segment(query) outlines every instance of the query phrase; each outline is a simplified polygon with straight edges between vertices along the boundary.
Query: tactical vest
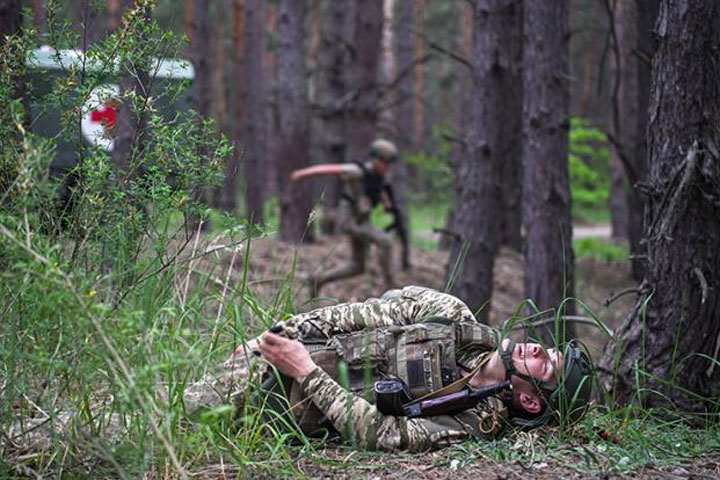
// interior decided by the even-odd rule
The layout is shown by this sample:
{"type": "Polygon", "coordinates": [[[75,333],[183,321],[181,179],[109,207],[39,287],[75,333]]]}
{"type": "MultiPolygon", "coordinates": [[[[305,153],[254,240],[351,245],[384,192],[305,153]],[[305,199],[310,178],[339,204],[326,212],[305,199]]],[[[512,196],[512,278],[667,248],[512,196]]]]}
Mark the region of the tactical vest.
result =
{"type": "MultiPolygon", "coordinates": [[[[305,342],[306,347],[317,365],[345,388],[375,404],[373,385],[375,381],[390,378],[400,378],[405,381],[416,398],[441,388],[460,378],[461,373],[457,360],[460,353],[472,349],[479,350],[487,345],[488,327],[470,322],[452,322],[446,319],[434,317],[421,323],[404,326],[394,326],[333,336],[328,342],[319,343],[305,342]],[[340,373],[341,362],[348,366],[346,379],[340,373]]],[[[273,389],[283,388],[288,392],[294,418],[300,428],[307,434],[311,435],[321,429],[332,429],[328,421],[314,404],[302,398],[298,384],[286,378],[283,385],[275,385],[273,389]]]]}
{"type": "MultiPolygon", "coordinates": [[[[382,194],[387,185],[385,178],[368,169],[366,163],[359,161],[352,162],[362,170],[362,182],[364,195],[367,196],[373,209],[375,207],[380,203],[382,194]]],[[[353,209],[357,208],[355,204],[357,200],[347,193],[343,193],[342,198],[346,199],[352,205],[353,209]]]]}

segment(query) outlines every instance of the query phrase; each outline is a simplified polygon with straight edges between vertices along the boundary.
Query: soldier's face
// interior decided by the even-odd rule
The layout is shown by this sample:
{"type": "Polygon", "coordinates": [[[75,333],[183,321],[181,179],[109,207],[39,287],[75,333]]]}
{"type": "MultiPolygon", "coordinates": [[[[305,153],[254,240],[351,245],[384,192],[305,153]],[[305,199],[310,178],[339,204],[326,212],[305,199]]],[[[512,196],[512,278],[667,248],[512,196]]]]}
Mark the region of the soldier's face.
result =
{"type": "Polygon", "coordinates": [[[564,365],[564,360],[563,355],[554,349],[544,349],[540,344],[534,343],[516,343],[512,356],[513,362],[518,371],[531,377],[552,384],[557,384],[558,379],[557,372],[561,372],[564,365]]]}
{"type": "Polygon", "coordinates": [[[373,157],[372,162],[374,172],[379,175],[384,176],[388,173],[390,167],[390,163],[386,162],[375,157],[373,157]]]}

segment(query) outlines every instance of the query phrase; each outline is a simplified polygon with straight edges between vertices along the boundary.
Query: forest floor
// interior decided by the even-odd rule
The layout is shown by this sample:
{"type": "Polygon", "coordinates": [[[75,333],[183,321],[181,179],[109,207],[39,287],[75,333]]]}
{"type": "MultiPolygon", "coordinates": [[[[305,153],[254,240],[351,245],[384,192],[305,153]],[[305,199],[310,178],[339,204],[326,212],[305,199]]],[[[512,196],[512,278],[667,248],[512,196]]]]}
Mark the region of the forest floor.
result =
{"type": "MultiPolygon", "coordinates": [[[[356,451],[340,446],[327,448],[323,445],[312,453],[297,460],[298,473],[313,478],[433,479],[450,477],[459,479],[482,478],[496,479],[537,478],[720,478],[720,452],[696,457],[671,464],[649,463],[629,469],[616,469],[612,459],[601,460],[592,468],[578,468],[585,446],[567,445],[565,453],[548,453],[539,461],[497,461],[482,453],[483,446],[468,448],[467,457],[458,459],[458,449],[418,455],[390,455],[356,451]]],[[[258,298],[271,298],[277,290],[279,283],[288,281],[288,271],[295,271],[290,277],[296,303],[301,311],[338,302],[361,301],[369,297],[381,295],[385,290],[376,257],[372,257],[370,273],[327,285],[321,293],[322,300],[310,300],[305,279],[309,273],[348,260],[350,251],[343,237],[321,237],[315,244],[295,246],[269,238],[254,240],[251,245],[248,273],[249,285],[258,298]]],[[[632,295],[623,296],[607,306],[607,300],[619,292],[634,285],[630,273],[629,262],[600,260],[590,257],[577,259],[576,297],[583,302],[611,329],[617,329],[635,302],[632,295]]],[[[523,297],[523,259],[521,254],[508,249],[502,249],[495,265],[495,278],[490,314],[490,324],[497,325],[515,312],[523,297]]],[[[448,259],[448,252],[413,250],[411,254],[412,269],[407,273],[397,269],[396,286],[421,285],[443,290],[445,286],[445,272],[448,259]]],[[[578,326],[578,336],[588,344],[594,356],[601,355],[606,339],[594,326],[578,326]]],[[[245,478],[269,478],[266,472],[226,470],[226,466],[209,467],[206,472],[210,478],[231,478],[236,475],[245,478]]],[[[229,258],[224,258],[219,266],[229,266],[229,258]]],[[[236,261],[236,271],[243,271],[236,261]]],[[[598,236],[606,236],[604,229],[598,236]]]]}

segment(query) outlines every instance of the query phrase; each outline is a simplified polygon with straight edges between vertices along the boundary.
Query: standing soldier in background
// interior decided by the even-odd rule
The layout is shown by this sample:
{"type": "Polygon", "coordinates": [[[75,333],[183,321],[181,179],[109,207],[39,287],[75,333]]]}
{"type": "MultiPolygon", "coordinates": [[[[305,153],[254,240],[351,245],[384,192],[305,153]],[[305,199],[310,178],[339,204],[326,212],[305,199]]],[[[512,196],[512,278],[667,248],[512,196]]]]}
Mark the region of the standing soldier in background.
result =
{"type": "Polygon", "coordinates": [[[379,260],[386,288],[393,287],[392,256],[392,240],[389,234],[374,227],[370,219],[373,208],[382,203],[386,211],[393,212],[396,217],[396,225],[406,248],[407,237],[398,215],[391,189],[385,178],[391,165],[398,157],[397,147],[390,141],[378,139],[371,144],[368,161],[338,164],[322,164],[294,171],[291,176],[292,182],[316,176],[329,175],[338,176],[342,182],[342,193],[338,213],[338,223],[340,230],[348,235],[351,243],[351,261],[317,274],[312,274],[309,279],[311,297],[317,297],[322,286],[329,282],[358,275],[364,272],[370,245],[375,244],[379,250],[379,260]]]}

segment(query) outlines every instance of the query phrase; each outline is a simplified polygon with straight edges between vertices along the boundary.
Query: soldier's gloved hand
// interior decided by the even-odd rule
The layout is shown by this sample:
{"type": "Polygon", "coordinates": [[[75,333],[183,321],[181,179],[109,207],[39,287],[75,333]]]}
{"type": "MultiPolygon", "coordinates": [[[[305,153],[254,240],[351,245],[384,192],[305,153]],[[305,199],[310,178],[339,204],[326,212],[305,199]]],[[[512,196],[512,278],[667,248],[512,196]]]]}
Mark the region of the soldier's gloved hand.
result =
{"type": "Polygon", "coordinates": [[[309,353],[301,343],[295,340],[289,340],[271,332],[267,332],[261,336],[261,341],[258,348],[263,357],[270,363],[276,367],[280,372],[292,378],[300,383],[313,371],[317,368],[309,353]]]}

